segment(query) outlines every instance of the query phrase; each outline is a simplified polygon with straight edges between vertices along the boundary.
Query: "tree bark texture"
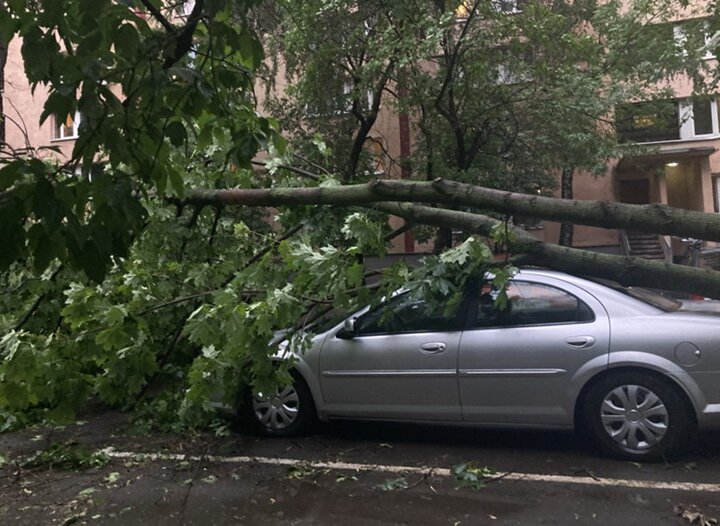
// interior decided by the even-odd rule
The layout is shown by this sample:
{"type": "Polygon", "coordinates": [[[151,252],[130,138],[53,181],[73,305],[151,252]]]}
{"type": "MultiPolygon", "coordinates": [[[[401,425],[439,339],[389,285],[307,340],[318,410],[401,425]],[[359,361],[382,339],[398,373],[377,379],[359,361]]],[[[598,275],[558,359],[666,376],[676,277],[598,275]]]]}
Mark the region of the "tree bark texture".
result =
{"type": "MultiPolygon", "coordinates": [[[[443,202],[457,204],[489,202],[494,210],[531,215],[527,210],[539,210],[545,219],[558,219],[550,213],[565,204],[565,215],[580,223],[602,226],[600,219],[607,216],[613,227],[652,225],[646,216],[664,218],[655,226],[655,231],[665,231],[688,236],[689,230],[700,232],[712,239],[720,238],[720,220],[714,215],[675,209],[660,205],[630,205],[572,201],[514,194],[443,181],[424,183],[396,181],[379,181],[366,185],[306,188],[283,188],[252,190],[199,190],[190,192],[184,200],[185,204],[218,206],[223,205],[266,206],[321,204],[339,206],[364,206],[401,217],[411,222],[487,235],[501,222],[482,214],[433,207],[398,201],[398,195],[406,195],[418,201],[443,202]],[[617,211],[617,215],[609,215],[608,210],[617,211]],[[491,202],[492,196],[499,201],[491,202]]],[[[662,288],[720,298],[720,272],[615,255],[604,254],[544,243],[531,236],[521,229],[508,225],[511,234],[508,246],[518,264],[544,266],[577,274],[612,279],[626,285],[657,287],[662,283],[662,288]]]]}
{"type": "Polygon", "coordinates": [[[4,102],[5,80],[5,65],[7,60],[8,44],[0,39],[0,146],[4,145],[6,141],[6,131],[4,113],[4,102]]]}
{"type": "Polygon", "coordinates": [[[503,213],[507,215],[519,215],[554,221],[563,221],[590,226],[612,229],[622,229],[715,241],[720,241],[720,215],[675,208],[659,204],[636,205],[621,203],[569,200],[508,192],[440,179],[431,182],[392,180],[379,180],[366,184],[326,187],[210,190],[194,190],[189,192],[181,202],[185,204],[214,206],[233,205],[259,206],[300,205],[321,205],[348,206],[397,201],[442,204],[503,213]]]}
{"type": "MultiPolygon", "coordinates": [[[[508,248],[514,254],[513,263],[520,265],[542,266],[579,275],[585,275],[614,280],[621,284],[657,288],[661,284],[663,289],[696,294],[720,299],[720,272],[674,264],[662,263],[641,258],[611,255],[545,243],[531,236],[521,229],[508,225],[510,233],[508,248]]],[[[448,226],[487,236],[501,221],[477,214],[436,208],[408,203],[381,203],[376,208],[411,221],[438,226],[448,226]]]]}

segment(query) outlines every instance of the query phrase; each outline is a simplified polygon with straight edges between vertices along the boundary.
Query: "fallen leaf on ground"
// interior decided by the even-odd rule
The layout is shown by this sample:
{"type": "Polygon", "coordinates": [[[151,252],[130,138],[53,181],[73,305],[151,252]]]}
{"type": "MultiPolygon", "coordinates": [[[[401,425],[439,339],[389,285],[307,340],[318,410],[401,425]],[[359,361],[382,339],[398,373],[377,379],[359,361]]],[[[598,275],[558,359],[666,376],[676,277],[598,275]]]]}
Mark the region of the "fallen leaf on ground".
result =
{"type": "Polygon", "coordinates": [[[700,526],[710,526],[718,524],[718,520],[714,517],[710,517],[699,511],[694,505],[689,506],[677,505],[672,509],[677,515],[686,520],[691,524],[697,524],[700,526]]]}

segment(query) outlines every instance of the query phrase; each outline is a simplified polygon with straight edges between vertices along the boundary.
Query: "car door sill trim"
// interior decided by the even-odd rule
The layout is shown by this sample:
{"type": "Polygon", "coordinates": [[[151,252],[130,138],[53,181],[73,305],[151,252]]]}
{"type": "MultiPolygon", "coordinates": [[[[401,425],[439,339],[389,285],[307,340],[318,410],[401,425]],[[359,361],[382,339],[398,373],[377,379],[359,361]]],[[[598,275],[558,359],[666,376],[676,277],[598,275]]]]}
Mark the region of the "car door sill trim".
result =
{"type": "Polygon", "coordinates": [[[321,376],[328,377],[366,377],[370,376],[375,377],[415,377],[419,376],[426,377],[442,377],[457,376],[457,370],[416,370],[412,371],[390,370],[356,370],[348,371],[338,370],[336,371],[323,371],[321,376]]]}
{"type": "Polygon", "coordinates": [[[568,372],[563,369],[468,369],[459,371],[459,376],[557,376],[566,374],[568,372]]]}

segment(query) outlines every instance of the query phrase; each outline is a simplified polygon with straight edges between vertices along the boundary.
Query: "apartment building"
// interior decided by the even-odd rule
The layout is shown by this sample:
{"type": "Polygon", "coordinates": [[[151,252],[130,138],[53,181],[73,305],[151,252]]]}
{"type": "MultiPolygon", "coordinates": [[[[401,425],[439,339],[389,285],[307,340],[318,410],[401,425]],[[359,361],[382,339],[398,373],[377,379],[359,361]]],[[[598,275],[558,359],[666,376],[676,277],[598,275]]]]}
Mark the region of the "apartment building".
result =
{"type": "Polygon", "coordinates": [[[69,159],[77,137],[80,115],[70,115],[62,121],[51,116],[41,125],[40,120],[48,93],[44,86],[37,86],[33,92],[24,71],[20,39],[14,39],[9,43],[6,63],[4,71],[5,88],[3,94],[3,103],[6,141],[8,146],[16,151],[31,150],[38,156],[44,158],[69,159]]]}

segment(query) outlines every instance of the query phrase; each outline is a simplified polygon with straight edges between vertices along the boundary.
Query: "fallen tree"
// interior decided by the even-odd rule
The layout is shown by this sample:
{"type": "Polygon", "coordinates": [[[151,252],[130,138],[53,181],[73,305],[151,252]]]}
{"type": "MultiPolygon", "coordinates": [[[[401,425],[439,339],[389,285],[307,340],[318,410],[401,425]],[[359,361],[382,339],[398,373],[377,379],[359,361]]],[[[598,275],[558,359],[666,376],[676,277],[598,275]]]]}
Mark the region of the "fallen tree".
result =
{"type": "MultiPolygon", "coordinates": [[[[356,206],[368,207],[401,217],[412,223],[453,228],[488,236],[504,223],[483,213],[420,205],[416,203],[441,203],[448,206],[487,210],[509,215],[516,214],[538,218],[606,228],[617,228],[720,241],[720,216],[680,209],[658,204],[640,205],[594,201],[573,201],[499,191],[450,181],[416,182],[389,180],[377,180],[368,184],[327,187],[211,190],[194,190],[175,203],[200,207],[305,205],[356,206]]],[[[711,270],[657,262],[639,258],[598,253],[541,242],[521,229],[505,223],[508,233],[505,242],[514,262],[548,267],[576,274],[613,279],[624,285],[655,287],[681,292],[687,292],[720,299],[720,273],[711,270]]]]}
{"type": "Polygon", "coordinates": [[[182,203],[205,206],[243,205],[247,206],[318,205],[348,206],[382,202],[405,201],[419,203],[437,203],[457,207],[466,207],[540,219],[613,229],[623,229],[715,241],[720,241],[720,215],[710,214],[658,204],[639,205],[598,201],[570,200],[502,191],[443,179],[437,179],[430,182],[394,180],[377,180],[364,184],[325,187],[209,190],[194,190],[188,193],[182,203]]]}

